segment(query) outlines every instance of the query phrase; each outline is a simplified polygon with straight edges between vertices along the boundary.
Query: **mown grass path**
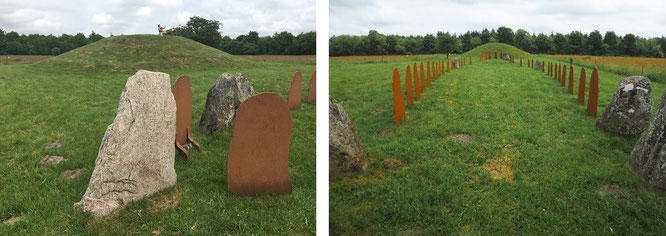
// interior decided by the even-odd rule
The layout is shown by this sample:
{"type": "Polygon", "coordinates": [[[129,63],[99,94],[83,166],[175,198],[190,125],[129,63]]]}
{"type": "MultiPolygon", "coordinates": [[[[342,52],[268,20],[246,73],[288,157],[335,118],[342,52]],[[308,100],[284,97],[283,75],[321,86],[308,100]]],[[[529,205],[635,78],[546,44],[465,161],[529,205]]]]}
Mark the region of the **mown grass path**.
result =
{"type": "MultiPolygon", "coordinates": [[[[391,72],[394,67],[400,69],[404,92],[405,67],[410,61],[383,63],[355,63],[331,62],[330,77],[331,95],[343,104],[370,155],[371,163],[365,173],[334,178],[330,183],[331,233],[410,234],[521,234],[564,234],[657,233],[666,228],[666,198],[643,188],[625,165],[637,138],[623,138],[606,135],[595,127],[596,118],[589,116],[582,105],[555,80],[541,72],[500,60],[478,61],[478,54],[471,65],[448,73],[436,80],[406,112],[406,121],[394,127],[391,92],[391,72]],[[400,160],[404,165],[396,170],[383,169],[382,161],[391,158],[400,160]],[[469,143],[454,142],[450,136],[469,133],[473,138],[469,143]]],[[[599,116],[609,102],[618,83],[624,76],[600,71],[599,116]]],[[[664,85],[653,83],[654,110],[658,104],[664,85]]],[[[574,78],[578,82],[580,68],[576,66],[574,78]]],[[[588,84],[592,69],[586,67],[588,84]]]]}
{"type": "Polygon", "coordinates": [[[108,125],[112,123],[117,111],[119,97],[127,80],[134,72],[112,72],[82,71],[76,68],[43,68],[37,65],[18,65],[0,66],[0,96],[0,222],[17,217],[22,217],[12,226],[0,224],[0,235],[94,235],[102,233],[122,235],[136,234],[149,235],[156,230],[164,234],[268,234],[315,234],[315,105],[304,102],[301,108],[290,111],[293,122],[289,156],[289,175],[293,185],[293,193],[284,195],[263,194],[256,197],[243,197],[228,195],[226,188],[226,155],[233,127],[211,136],[205,135],[197,128],[209,89],[222,72],[242,73],[247,77],[257,93],[276,92],[286,99],[293,73],[299,69],[304,75],[302,97],[305,101],[310,76],[316,66],[292,63],[268,63],[256,62],[247,67],[222,67],[215,69],[160,70],[171,75],[171,85],[178,76],[185,74],[190,77],[193,94],[193,137],[203,146],[203,151],[194,150],[188,161],[182,153],[177,153],[175,165],[178,180],[175,186],[138,202],[134,202],[111,216],[103,219],[95,219],[85,214],[74,213],[72,208],[74,203],[80,200],[88,185],[102,138],[108,125]],[[59,177],[64,170],[87,168],[88,172],[71,181],[59,177]],[[44,155],[60,155],[68,159],[54,166],[39,163],[44,155]],[[45,149],[43,144],[57,140],[63,144],[61,148],[45,149]]]}

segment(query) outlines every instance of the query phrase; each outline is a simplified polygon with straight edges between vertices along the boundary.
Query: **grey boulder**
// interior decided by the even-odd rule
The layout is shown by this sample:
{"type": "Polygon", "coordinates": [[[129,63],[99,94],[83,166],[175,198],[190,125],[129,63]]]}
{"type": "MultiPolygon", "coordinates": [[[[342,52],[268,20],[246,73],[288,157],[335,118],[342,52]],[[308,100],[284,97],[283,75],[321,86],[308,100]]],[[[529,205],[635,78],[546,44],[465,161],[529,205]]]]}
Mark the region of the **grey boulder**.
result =
{"type": "Polygon", "coordinates": [[[634,136],[638,135],[644,131],[648,124],[653,104],[653,100],[651,94],[651,88],[649,78],[642,76],[632,76],[622,80],[617,88],[611,101],[596,124],[600,129],[613,134],[621,136],[634,136]]]}
{"type": "Polygon", "coordinates": [[[222,130],[230,125],[235,116],[235,112],[243,101],[255,94],[254,90],[247,78],[240,73],[234,75],[227,73],[223,73],[214,83],[207,96],[205,107],[200,120],[199,127],[204,133],[209,134],[222,130]]]}
{"type": "Polygon", "coordinates": [[[329,170],[332,176],[337,173],[353,171],[364,171],[367,167],[367,153],[359,138],[356,133],[353,125],[342,105],[329,96],[329,170]]]}
{"type": "Polygon", "coordinates": [[[662,191],[666,190],[666,88],[662,95],[661,100],[654,118],[644,136],[640,138],[634,147],[629,159],[628,163],[630,170],[642,180],[649,188],[662,191]]]}
{"type": "Polygon", "coordinates": [[[74,204],[74,210],[88,212],[97,217],[104,217],[123,205],[153,194],[176,183],[176,173],[174,167],[175,152],[174,148],[176,117],[176,106],[174,98],[171,92],[169,74],[141,70],[127,79],[126,85],[120,96],[117,114],[112,124],[108,126],[101,143],[93,172],[88,187],[81,200],[74,204]]]}

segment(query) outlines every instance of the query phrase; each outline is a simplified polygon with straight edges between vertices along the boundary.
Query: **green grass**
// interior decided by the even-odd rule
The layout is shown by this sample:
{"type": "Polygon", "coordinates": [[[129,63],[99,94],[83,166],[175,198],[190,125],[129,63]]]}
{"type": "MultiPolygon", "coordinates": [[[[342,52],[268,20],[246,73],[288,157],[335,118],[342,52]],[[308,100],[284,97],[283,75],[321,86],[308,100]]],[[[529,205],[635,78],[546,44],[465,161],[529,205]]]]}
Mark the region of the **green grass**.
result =
{"type": "MultiPolygon", "coordinates": [[[[330,181],[330,230],[333,235],[366,234],[432,234],[492,235],[515,234],[537,235],[542,234],[660,234],[666,226],[666,197],[644,188],[625,166],[637,138],[612,137],[595,128],[596,118],[589,116],[583,106],[555,80],[543,73],[501,60],[478,61],[478,55],[473,56],[473,65],[452,71],[435,81],[406,112],[406,120],[398,126],[393,125],[391,74],[392,68],[398,68],[404,82],[406,61],[368,64],[336,62],[330,64],[330,95],[342,102],[370,156],[370,162],[367,172],[336,177],[330,181]],[[507,178],[494,179],[485,167],[508,167],[507,178]],[[401,160],[403,167],[397,170],[384,169],[381,162],[390,158],[401,160]],[[457,134],[470,134],[474,139],[468,143],[456,143],[450,137],[457,134]],[[600,188],[607,185],[620,188],[619,195],[600,194],[600,188]],[[389,128],[393,135],[379,137],[378,133],[389,128]]],[[[617,85],[624,76],[600,70],[599,116],[608,104],[617,85]]],[[[664,86],[660,83],[652,83],[655,112],[664,86]]],[[[580,68],[576,67],[575,77],[577,82],[580,68]]],[[[592,71],[587,67],[587,82],[592,71]]]]}
{"type": "MultiPolygon", "coordinates": [[[[274,91],[286,99],[292,77],[295,71],[302,70],[306,78],[303,82],[302,96],[305,102],[310,75],[316,66],[293,63],[265,63],[248,61],[242,68],[233,64],[222,64],[215,69],[166,69],[161,71],[170,74],[172,83],[179,76],[185,74],[191,78],[193,94],[193,137],[203,146],[203,151],[194,151],[188,161],[182,153],[177,154],[175,166],[178,179],[175,187],[167,189],[158,194],[130,204],[111,216],[103,219],[95,219],[87,214],[73,212],[73,204],[81,199],[87,187],[102,138],[107,127],[115,118],[119,97],[128,77],[136,72],[107,72],[79,69],[78,64],[58,68],[42,64],[0,66],[0,96],[0,179],[0,222],[21,215],[21,220],[11,227],[0,223],[0,235],[58,235],[107,233],[117,235],[139,234],[146,235],[157,229],[164,234],[315,234],[315,105],[304,103],[301,108],[291,111],[293,122],[289,156],[289,171],[294,193],[283,195],[262,195],[254,197],[241,197],[229,195],[226,190],[226,160],[227,148],[232,135],[232,128],[211,136],[204,135],[197,127],[209,88],[222,72],[242,73],[247,77],[257,93],[274,91]],[[90,171],[71,182],[58,177],[64,170],[86,168],[90,171]],[[63,156],[68,159],[55,166],[40,164],[39,160],[46,154],[63,156]],[[177,206],[155,212],[150,211],[162,198],[178,200],[177,206]],[[44,143],[59,140],[62,144],[61,148],[45,149],[44,143]]],[[[170,61],[152,63],[163,68],[174,66],[170,61]]],[[[66,55],[70,57],[84,57],[79,55],[66,55]]]]}
{"type": "Polygon", "coordinates": [[[472,57],[473,61],[478,61],[480,54],[483,53],[491,52],[491,55],[494,59],[494,50],[497,50],[498,54],[498,60],[501,52],[505,53],[516,57],[515,62],[519,62],[519,58],[528,58],[532,55],[528,53],[513,46],[501,43],[488,43],[479,46],[462,54],[463,56],[468,57],[472,57]]]}
{"type": "Polygon", "coordinates": [[[42,67],[57,69],[62,68],[81,70],[112,72],[134,72],[140,69],[152,70],[183,69],[201,69],[236,68],[250,65],[250,61],[227,53],[186,38],[175,36],[137,35],[127,35],[125,36],[115,36],[103,39],[97,42],[72,50],[57,57],[48,59],[38,63],[42,67]]]}

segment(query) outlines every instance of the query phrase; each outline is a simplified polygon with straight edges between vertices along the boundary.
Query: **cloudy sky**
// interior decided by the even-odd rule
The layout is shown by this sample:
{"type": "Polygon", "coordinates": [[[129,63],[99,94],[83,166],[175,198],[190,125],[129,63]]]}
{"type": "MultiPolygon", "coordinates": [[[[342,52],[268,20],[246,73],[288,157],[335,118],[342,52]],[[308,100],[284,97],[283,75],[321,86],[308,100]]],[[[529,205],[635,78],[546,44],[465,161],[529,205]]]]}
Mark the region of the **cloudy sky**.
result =
{"type": "Polygon", "coordinates": [[[64,33],[73,34],[81,32],[87,35],[94,31],[104,36],[126,34],[144,34],[157,33],[157,24],[165,25],[169,28],[179,25],[184,25],[191,16],[198,16],[211,20],[217,20],[224,24],[221,28],[222,34],[233,37],[253,31],[257,31],[260,36],[271,35],[276,32],[288,31],[294,34],[305,32],[314,31],[316,27],[315,0],[155,0],[106,0],[102,1],[76,0],[0,0],[0,28],[7,32],[14,31],[25,34],[34,33],[59,35],[64,33]]]}
{"type": "Polygon", "coordinates": [[[413,0],[369,0],[365,1],[349,0],[330,0],[330,35],[348,34],[353,35],[366,35],[372,28],[383,34],[416,35],[435,34],[439,31],[445,31],[459,33],[469,30],[496,29],[500,26],[506,26],[516,30],[522,28],[531,33],[548,33],[555,32],[568,33],[574,30],[585,32],[599,30],[603,34],[607,31],[614,31],[621,35],[631,33],[645,37],[666,36],[666,1],[660,0],[647,1],[643,0],[447,0],[443,1],[413,0]]]}

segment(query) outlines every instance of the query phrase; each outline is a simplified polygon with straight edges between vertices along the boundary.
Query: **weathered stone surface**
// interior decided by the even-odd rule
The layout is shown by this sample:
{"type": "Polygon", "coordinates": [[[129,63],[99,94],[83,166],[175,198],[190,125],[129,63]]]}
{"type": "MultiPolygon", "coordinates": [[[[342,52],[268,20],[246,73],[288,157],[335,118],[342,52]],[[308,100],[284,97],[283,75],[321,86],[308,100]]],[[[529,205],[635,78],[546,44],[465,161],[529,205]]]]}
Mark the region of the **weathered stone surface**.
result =
{"type": "Polygon", "coordinates": [[[113,123],[109,125],[103,138],[88,187],[80,202],[74,203],[74,210],[88,212],[97,217],[103,217],[124,204],[141,199],[162,189],[172,186],[176,183],[176,175],[174,167],[175,152],[174,146],[176,123],[176,105],[171,90],[169,74],[141,70],[128,79],[125,88],[121,94],[118,111],[113,123]]]}
{"type": "Polygon", "coordinates": [[[247,78],[240,73],[234,75],[227,73],[223,73],[214,83],[207,96],[205,107],[200,120],[199,127],[204,133],[209,134],[222,130],[230,125],[234,118],[236,110],[244,100],[254,95],[254,90],[247,78]]]}
{"type": "Polygon", "coordinates": [[[460,61],[458,59],[454,59],[452,65],[453,63],[453,68],[459,68],[460,66],[460,61]]]}
{"type": "Polygon", "coordinates": [[[535,63],[535,68],[538,69],[542,69],[543,65],[543,62],[539,60],[536,60],[535,63]]]}
{"type": "Polygon", "coordinates": [[[289,144],[293,125],[290,111],[284,100],[277,93],[263,93],[252,97],[244,101],[237,110],[233,133],[229,146],[227,158],[227,181],[229,193],[239,195],[252,195],[260,193],[290,193],[292,189],[288,170],[289,144]]]}
{"type": "Polygon", "coordinates": [[[622,80],[616,89],[613,98],[602,114],[596,125],[601,129],[607,132],[622,136],[634,136],[643,132],[648,124],[653,104],[653,100],[651,94],[651,84],[649,78],[642,76],[632,76],[622,80]]]}
{"type": "Polygon", "coordinates": [[[307,102],[310,103],[311,103],[315,102],[316,98],[316,71],[314,71],[311,77],[310,83],[309,85],[307,102]]]}
{"type": "Polygon", "coordinates": [[[291,109],[299,108],[301,104],[301,91],[302,77],[302,73],[298,70],[294,75],[291,84],[288,96],[287,103],[287,104],[290,110],[291,109]]]}
{"type": "Polygon", "coordinates": [[[367,153],[360,139],[357,135],[353,125],[347,114],[343,109],[342,105],[329,96],[329,170],[332,176],[336,173],[355,171],[366,171],[368,159],[367,153]]]}
{"type": "Polygon", "coordinates": [[[629,158],[628,163],[631,171],[636,175],[651,189],[662,191],[666,191],[666,102],[666,91],[662,92],[661,100],[653,120],[645,134],[637,142],[629,158]]]}
{"type": "Polygon", "coordinates": [[[400,84],[401,83],[398,69],[394,67],[393,74],[392,84],[393,92],[393,103],[394,117],[395,125],[397,125],[402,121],[400,120],[404,119],[405,113],[404,101],[402,96],[402,92],[400,84]]]}

